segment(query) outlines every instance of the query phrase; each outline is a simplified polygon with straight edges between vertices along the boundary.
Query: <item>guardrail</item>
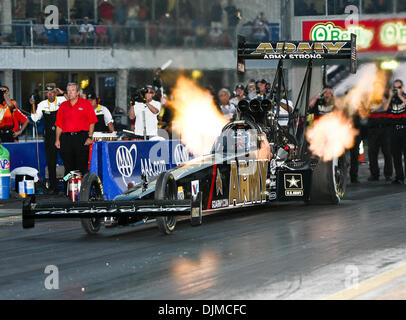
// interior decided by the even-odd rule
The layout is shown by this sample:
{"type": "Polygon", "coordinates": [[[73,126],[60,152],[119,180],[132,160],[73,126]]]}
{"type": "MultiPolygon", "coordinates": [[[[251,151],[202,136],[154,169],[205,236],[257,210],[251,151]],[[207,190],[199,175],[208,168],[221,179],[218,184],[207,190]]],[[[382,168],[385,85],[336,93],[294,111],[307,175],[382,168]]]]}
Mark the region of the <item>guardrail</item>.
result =
{"type": "Polygon", "coordinates": [[[103,25],[59,25],[59,29],[49,29],[45,28],[44,24],[35,24],[30,21],[21,21],[10,25],[0,25],[0,46],[15,47],[13,46],[34,47],[86,47],[91,48],[110,47],[145,47],[149,48],[168,47],[208,47],[229,48],[233,47],[236,37],[236,28],[217,29],[208,27],[190,28],[180,27],[168,25],[159,25],[152,22],[135,26],[103,25]]]}
{"type": "Polygon", "coordinates": [[[156,48],[186,47],[199,48],[236,48],[236,33],[243,33],[248,40],[279,40],[279,24],[270,24],[266,26],[240,26],[232,28],[211,27],[205,25],[189,27],[159,24],[151,21],[147,23],[139,23],[133,26],[111,25],[91,25],[77,24],[61,25],[56,29],[47,29],[44,24],[38,24],[28,21],[19,21],[8,25],[4,24],[0,25],[0,47],[38,47],[99,48],[129,48],[133,47],[156,48]]]}

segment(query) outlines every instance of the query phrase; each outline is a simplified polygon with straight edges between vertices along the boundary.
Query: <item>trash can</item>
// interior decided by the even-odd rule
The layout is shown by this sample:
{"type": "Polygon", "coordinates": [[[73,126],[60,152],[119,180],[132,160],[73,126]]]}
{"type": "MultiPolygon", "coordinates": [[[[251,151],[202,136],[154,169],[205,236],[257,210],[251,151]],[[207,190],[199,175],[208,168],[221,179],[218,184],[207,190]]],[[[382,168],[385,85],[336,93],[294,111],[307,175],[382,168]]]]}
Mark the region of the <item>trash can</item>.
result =
{"type": "Polygon", "coordinates": [[[10,174],[0,174],[0,199],[9,199],[10,197],[10,174]]]}

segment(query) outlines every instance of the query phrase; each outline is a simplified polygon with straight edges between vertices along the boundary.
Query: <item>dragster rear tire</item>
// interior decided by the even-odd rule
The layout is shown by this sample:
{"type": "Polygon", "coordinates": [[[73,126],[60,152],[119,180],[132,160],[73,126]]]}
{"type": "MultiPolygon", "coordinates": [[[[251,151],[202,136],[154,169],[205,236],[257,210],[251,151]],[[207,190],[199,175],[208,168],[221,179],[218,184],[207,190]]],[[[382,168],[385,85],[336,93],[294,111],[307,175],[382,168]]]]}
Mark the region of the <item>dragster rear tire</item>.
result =
{"type": "MultiPolygon", "coordinates": [[[[92,201],[103,200],[103,189],[102,184],[100,178],[96,174],[92,173],[87,173],[83,178],[80,191],[80,201],[92,201]]],[[[98,233],[100,229],[101,225],[101,219],[93,218],[86,218],[81,220],[81,224],[85,231],[90,235],[94,235],[98,233]]]]}
{"type": "Polygon", "coordinates": [[[348,154],[346,153],[340,157],[336,158],[331,161],[325,162],[320,160],[313,172],[312,180],[312,184],[309,203],[312,204],[339,204],[345,193],[348,180],[348,166],[349,168],[348,154]]]}
{"type": "MultiPolygon", "coordinates": [[[[157,180],[155,191],[154,200],[177,200],[177,186],[174,177],[170,172],[164,172],[160,174],[157,180]]],[[[177,220],[177,216],[164,216],[162,217],[157,217],[156,219],[158,228],[163,234],[167,235],[171,234],[174,230],[176,225],[177,220]]]]}

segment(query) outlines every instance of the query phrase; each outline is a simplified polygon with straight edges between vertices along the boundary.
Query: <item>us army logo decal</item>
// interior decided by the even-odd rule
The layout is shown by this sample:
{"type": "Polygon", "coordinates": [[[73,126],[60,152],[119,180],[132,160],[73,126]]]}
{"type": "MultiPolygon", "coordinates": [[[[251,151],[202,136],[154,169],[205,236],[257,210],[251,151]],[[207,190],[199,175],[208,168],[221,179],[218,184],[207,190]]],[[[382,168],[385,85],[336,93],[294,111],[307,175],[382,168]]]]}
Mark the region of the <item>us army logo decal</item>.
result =
{"type": "Polygon", "coordinates": [[[303,183],[302,174],[284,174],[284,178],[285,196],[303,196],[303,183]]]}

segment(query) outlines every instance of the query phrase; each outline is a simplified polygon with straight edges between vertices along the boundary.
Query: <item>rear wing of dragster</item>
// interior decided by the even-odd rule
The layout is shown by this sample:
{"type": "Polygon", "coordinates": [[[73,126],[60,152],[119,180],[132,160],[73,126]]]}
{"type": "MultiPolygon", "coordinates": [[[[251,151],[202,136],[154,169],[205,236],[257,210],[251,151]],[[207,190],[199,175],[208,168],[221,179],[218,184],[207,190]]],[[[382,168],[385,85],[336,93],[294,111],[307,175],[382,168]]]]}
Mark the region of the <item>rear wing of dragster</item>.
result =
{"type": "Polygon", "coordinates": [[[36,219],[75,218],[96,218],[113,217],[118,219],[119,224],[128,224],[131,218],[136,218],[140,220],[147,218],[154,218],[162,216],[190,216],[191,225],[197,225],[201,223],[201,206],[202,196],[200,192],[194,200],[135,200],[101,201],[84,201],[74,202],[68,201],[56,203],[37,203],[34,195],[24,200],[22,214],[22,222],[23,228],[34,228],[36,219]]]}
{"type": "Polygon", "coordinates": [[[324,59],[343,59],[350,60],[350,69],[351,73],[356,73],[357,67],[356,34],[351,34],[351,41],[279,41],[255,43],[247,43],[244,36],[238,35],[237,62],[237,72],[245,72],[245,60],[311,60],[314,62],[318,61],[323,62],[324,59]]]}

